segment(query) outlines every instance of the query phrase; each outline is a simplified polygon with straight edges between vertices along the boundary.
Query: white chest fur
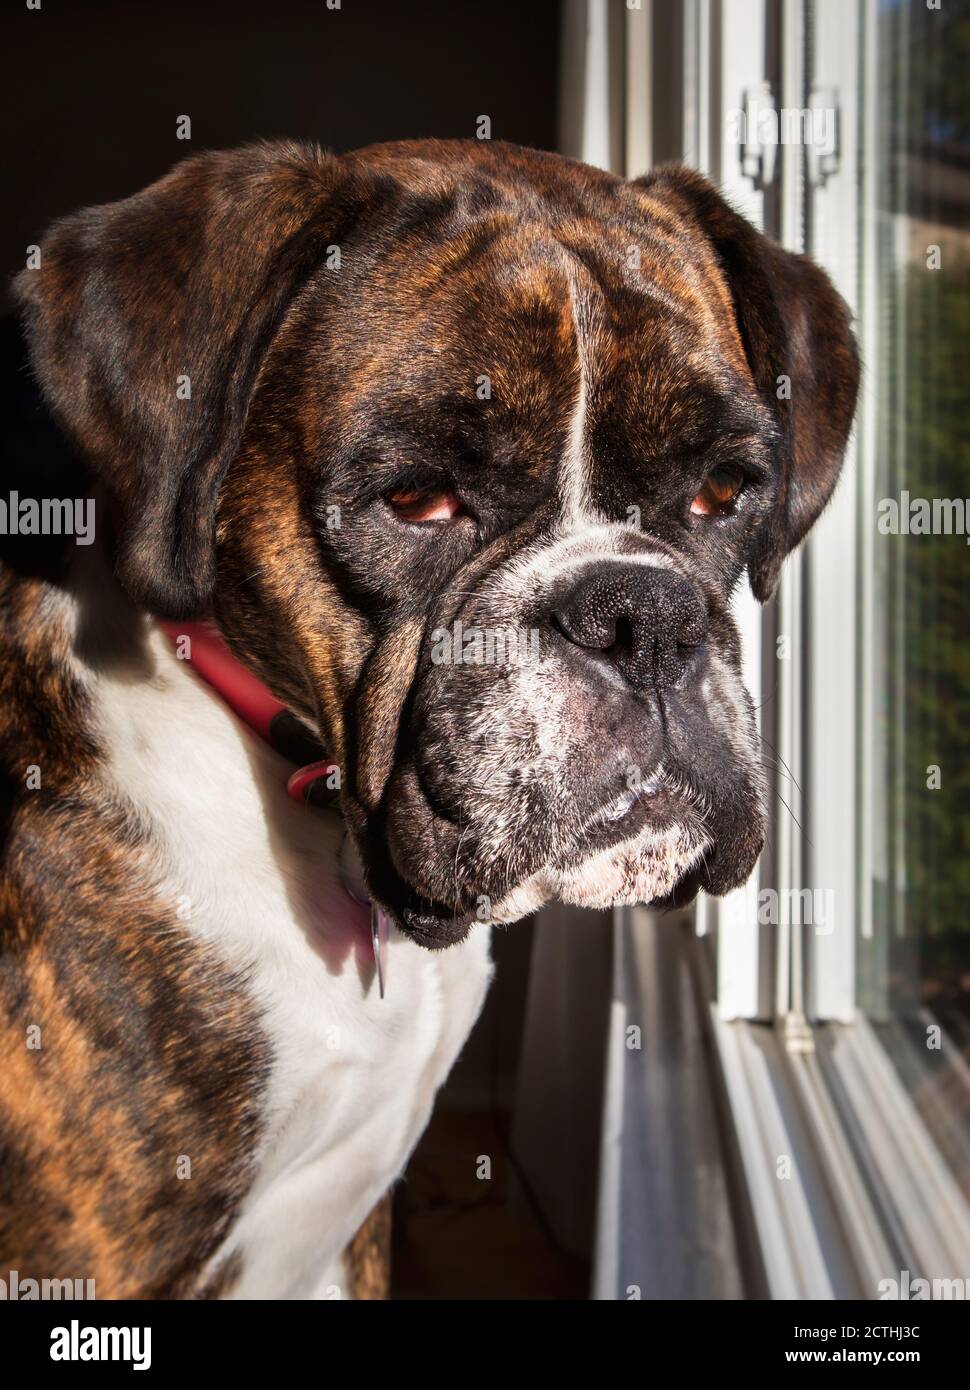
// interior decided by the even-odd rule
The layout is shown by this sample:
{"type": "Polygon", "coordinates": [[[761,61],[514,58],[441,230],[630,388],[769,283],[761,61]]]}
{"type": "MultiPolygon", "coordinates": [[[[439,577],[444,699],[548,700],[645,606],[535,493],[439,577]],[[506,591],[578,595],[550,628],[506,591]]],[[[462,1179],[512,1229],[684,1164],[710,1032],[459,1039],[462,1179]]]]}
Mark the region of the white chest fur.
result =
{"type": "Polygon", "coordinates": [[[218,1258],[237,1253],[243,1262],[237,1298],[335,1297],[341,1251],[369,1211],[400,1173],[430,1114],[432,1102],[479,1012],[491,973],[487,926],[475,927],[462,945],[431,954],[392,930],[387,949],[387,996],[381,1001],[367,943],[367,910],[354,908],[341,887],[337,857],[342,828],[335,816],[303,808],[284,793],[288,764],[253,736],[176,657],[157,629],[148,640],[157,675],[150,681],[98,680],[96,697],[105,721],[113,779],[152,827],[163,861],[151,867],[160,887],[177,898],[186,929],[215,944],[229,964],[248,970],[274,1056],[256,1181],[218,1258]]]}

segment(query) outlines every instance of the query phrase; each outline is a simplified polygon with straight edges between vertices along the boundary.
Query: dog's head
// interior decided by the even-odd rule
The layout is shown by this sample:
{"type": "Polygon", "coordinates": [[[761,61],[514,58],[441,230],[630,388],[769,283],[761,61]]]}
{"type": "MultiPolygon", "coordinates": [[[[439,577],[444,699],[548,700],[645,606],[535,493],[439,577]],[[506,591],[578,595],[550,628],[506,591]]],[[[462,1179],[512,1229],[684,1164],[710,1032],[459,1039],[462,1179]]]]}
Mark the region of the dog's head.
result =
{"type": "Polygon", "coordinates": [[[413,937],[433,947],[459,939],[478,916],[510,921],[552,897],[597,906],[729,890],[749,875],[763,842],[761,758],[728,601],[745,567],[760,600],[772,594],[782,560],[817,518],[835,483],[853,412],[859,368],[845,306],[820,269],[765,240],[694,173],[672,168],[631,183],[558,157],[495,144],[433,142],[382,146],[339,158],[299,145],[268,145],[192,158],[138,196],[61,221],[43,243],[41,268],[20,275],[35,368],[56,411],[106,482],[121,520],[117,571],[131,594],[152,612],[178,618],[212,611],[233,648],[321,737],[344,771],[343,802],[374,894],[413,937]]]}

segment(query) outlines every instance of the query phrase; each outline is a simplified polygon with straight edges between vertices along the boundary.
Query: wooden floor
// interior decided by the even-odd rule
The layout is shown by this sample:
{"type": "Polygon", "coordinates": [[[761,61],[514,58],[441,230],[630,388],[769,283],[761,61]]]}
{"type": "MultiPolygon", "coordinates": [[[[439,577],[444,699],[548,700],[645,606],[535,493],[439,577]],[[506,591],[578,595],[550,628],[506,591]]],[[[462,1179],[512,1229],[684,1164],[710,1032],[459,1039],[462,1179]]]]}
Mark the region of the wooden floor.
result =
{"type": "Polygon", "coordinates": [[[586,1300],[589,1292],[589,1263],[560,1249],[518,1179],[507,1147],[508,1116],[440,1110],[434,1116],[394,1196],[391,1296],[396,1299],[439,1299],[586,1300]],[[491,1178],[478,1178],[482,1155],[491,1160],[491,1178]]]}

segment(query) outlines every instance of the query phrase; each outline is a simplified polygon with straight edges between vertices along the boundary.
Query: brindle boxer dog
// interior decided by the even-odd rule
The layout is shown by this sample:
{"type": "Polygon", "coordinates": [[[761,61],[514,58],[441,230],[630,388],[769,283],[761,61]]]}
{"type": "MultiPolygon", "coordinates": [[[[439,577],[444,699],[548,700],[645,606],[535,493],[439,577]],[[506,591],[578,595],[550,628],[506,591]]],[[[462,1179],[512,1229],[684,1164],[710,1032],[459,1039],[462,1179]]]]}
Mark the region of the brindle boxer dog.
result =
{"type": "Polygon", "coordinates": [[[760,600],[831,495],[853,414],[859,367],[846,308],[822,271],[759,235],[697,174],[671,167],[632,183],[553,155],[493,143],[390,143],[341,157],[285,142],[193,157],[137,196],[59,221],[18,283],[35,378],[103,498],[98,544],[66,547],[43,565],[24,540],[4,572],[2,749],[10,802],[3,864],[0,1263],[24,1276],[95,1277],[98,1296],[319,1296],[348,1285],[340,1254],[402,1168],[482,1002],[490,971],[485,917],[509,923],[554,898],[596,907],[725,893],[749,876],[765,827],[759,746],[728,601],[745,567],[760,600]],[[233,651],[312,730],[343,769],[342,809],[373,896],[392,920],[385,1000],[375,984],[366,913],[339,886],[337,819],[286,798],[286,763],[250,734],[174,652],[156,619],[212,616],[233,651]],[[434,661],[431,644],[455,625],[531,635],[533,661],[434,661]]]}

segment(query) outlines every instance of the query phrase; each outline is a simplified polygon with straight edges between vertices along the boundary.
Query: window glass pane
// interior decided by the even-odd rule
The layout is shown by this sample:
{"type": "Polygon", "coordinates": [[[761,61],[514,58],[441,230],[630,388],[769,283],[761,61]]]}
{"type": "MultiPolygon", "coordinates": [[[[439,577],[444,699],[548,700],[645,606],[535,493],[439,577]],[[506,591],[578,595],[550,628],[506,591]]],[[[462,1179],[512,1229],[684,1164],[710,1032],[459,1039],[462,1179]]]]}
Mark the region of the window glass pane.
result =
{"type": "Polygon", "coordinates": [[[875,9],[876,137],[876,260],[865,280],[878,299],[876,341],[864,345],[868,385],[878,400],[875,494],[862,524],[873,525],[873,652],[870,743],[873,770],[867,811],[873,819],[873,854],[865,890],[871,894],[872,933],[859,944],[859,998],[964,1189],[970,1194],[970,562],[966,500],[970,494],[970,126],[970,6],[953,3],[938,10],[900,0],[884,0],[875,9]]]}

